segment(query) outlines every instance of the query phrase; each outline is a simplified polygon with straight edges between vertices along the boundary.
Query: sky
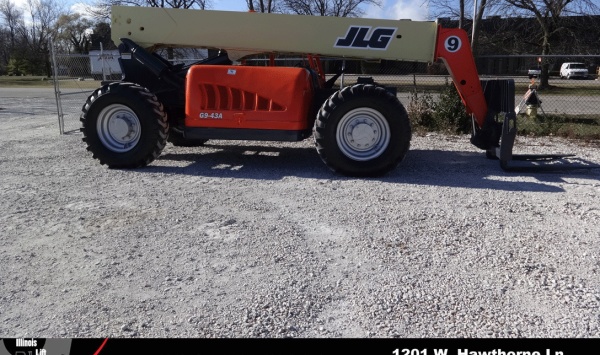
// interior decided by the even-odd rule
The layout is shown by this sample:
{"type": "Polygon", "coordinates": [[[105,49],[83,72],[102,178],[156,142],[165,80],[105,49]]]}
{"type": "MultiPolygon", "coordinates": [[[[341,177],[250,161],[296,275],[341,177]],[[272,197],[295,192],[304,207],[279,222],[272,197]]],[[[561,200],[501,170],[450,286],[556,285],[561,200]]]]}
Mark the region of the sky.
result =
{"type": "MultiPolygon", "coordinates": [[[[365,17],[388,19],[401,19],[422,20],[426,20],[428,15],[427,0],[383,0],[381,8],[370,4],[365,10],[365,17]]],[[[213,0],[213,10],[247,11],[246,1],[242,0],[213,0]]]]}
{"type": "MultiPolygon", "coordinates": [[[[365,17],[387,19],[409,19],[417,21],[428,20],[429,8],[428,9],[429,0],[381,0],[382,6],[380,7],[370,5],[364,8],[365,12],[365,17]]],[[[211,0],[213,10],[238,11],[247,11],[246,0],[211,0]]],[[[81,3],[93,3],[95,0],[57,0],[64,3],[74,11],[82,8],[81,3]]],[[[20,5],[25,5],[27,0],[10,0],[20,5]]],[[[596,6],[600,6],[600,0],[591,0],[596,6]]],[[[468,7],[467,11],[470,15],[472,9],[468,7]]],[[[470,3],[468,6],[472,6],[470,3]]]]}
{"type": "MultiPolygon", "coordinates": [[[[382,8],[371,5],[365,8],[365,17],[388,19],[399,19],[426,20],[428,15],[427,0],[382,0],[382,8]]],[[[212,10],[238,11],[247,11],[246,0],[212,0],[212,10]]],[[[92,3],[94,0],[86,0],[82,1],[74,0],[66,0],[65,3],[70,4],[69,7],[74,11],[81,7],[80,3],[92,3]]],[[[27,0],[11,0],[17,4],[24,5],[27,0]]]]}

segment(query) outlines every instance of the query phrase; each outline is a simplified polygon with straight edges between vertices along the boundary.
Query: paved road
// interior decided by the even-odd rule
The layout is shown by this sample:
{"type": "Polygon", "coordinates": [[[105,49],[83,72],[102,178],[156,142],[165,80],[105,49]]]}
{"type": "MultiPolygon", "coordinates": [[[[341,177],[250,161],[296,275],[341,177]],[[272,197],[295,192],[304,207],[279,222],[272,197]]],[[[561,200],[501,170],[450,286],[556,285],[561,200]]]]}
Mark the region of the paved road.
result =
{"type": "Polygon", "coordinates": [[[53,114],[57,114],[57,107],[53,88],[0,88],[0,118],[6,118],[26,116],[30,115],[53,114]]]}
{"type": "MultiPolygon", "coordinates": [[[[37,115],[47,115],[50,117],[56,117],[57,127],[57,132],[59,131],[58,118],[58,112],[54,89],[52,88],[0,88],[0,118],[4,118],[9,119],[19,117],[25,117],[37,115]]],[[[79,117],[82,106],[90,92],[77,89],[62,89],[61,101],[64,115],[64,129],[66,132],[78,130],[80,126],[79,117]]]]}
{"type": "Polygon", "coordinates": [[[0,87],[0,98],[4,99],[17,98],[50,98],[54,99],[54,90],[51,88],[20,88],[0,87]]]}

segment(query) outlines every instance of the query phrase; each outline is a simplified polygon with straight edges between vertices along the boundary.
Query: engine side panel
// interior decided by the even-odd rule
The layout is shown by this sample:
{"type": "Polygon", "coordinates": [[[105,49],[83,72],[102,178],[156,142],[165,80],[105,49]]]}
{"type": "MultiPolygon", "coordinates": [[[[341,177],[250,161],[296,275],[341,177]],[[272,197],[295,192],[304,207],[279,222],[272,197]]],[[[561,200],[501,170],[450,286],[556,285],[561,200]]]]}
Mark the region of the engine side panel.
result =
{"type": "Polygon", "coordinates": [[[314,95],[311,76],[307,70],[303,68],[199,65],[191,67],[187,75],[186,90],[185,127],[261,129],[272,130],[303,130],[310,129],[309,115],[314,95]]]}

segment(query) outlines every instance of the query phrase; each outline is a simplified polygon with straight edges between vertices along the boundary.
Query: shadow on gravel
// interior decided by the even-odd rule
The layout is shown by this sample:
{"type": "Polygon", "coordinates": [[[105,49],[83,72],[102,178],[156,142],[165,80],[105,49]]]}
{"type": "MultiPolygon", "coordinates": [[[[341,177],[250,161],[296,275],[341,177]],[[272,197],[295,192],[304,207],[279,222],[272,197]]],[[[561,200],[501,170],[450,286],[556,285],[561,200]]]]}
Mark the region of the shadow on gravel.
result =
{"type": "Polygon", "coordinates": [[[315,149],[311,147],[272,147],[256,145],[237,145],[233,146],[207,144],[203,147],[193,148],[176,148],[186,151],[181,153],[164,153],[154,162],[149,166],[138,171],[145,172],[157,172],[171,174],[183,174],[212,177],[226,177],[267,180],[278,180],[288,176],[294,176],[319,179],[330,179],[340,177],[329,170],[320,159],[315,149]],[[183,167],[159,166],[162,160],[166,160],[190,163],[183,167]]]}
{"type": "MultiPolygon", "coordinates": [[[[149,166],[136,171],[147,173],[179,174],[193,176],[220,177],[265,180],[277,180],[290,176],[306,178],[333,180],[354,180],[331,172],[323,163],[313,147],[269,147],[250,145],[238,146],[208,145],[197,148],[180,148],[188,151],[180,153],[165,153],[149,166]],[[184,166],[169,166],[168,161],[189,162],[184,166]]],[[[600,170],[580,170],[567,172],[541,173],[514,173],[504,172],[500,167],[498,161],[486,159],[484,153],[472,152],[429,150],[411,150],[397,169],[383,177],[371,179],[381,182],[453,187],[515,191],[564,192],[562,188],[551,184],[564,183],[563,177],[574,177],[595,180],[600,180],[600,170]]]]}
{"type": "Polygon", "coordinates": [[[553,184],[566,182],[566,177],[600,181],[600,169],[584,169],[568,171],[506,172],[501,169],[499,161],[487,159],[485,153],[452,151],[428,150],[415,150],[410,152],[399,168],[382,179],[386,181],[453,187],[476,188],[511,191],[565,192],[564,189],[553,184]]]}

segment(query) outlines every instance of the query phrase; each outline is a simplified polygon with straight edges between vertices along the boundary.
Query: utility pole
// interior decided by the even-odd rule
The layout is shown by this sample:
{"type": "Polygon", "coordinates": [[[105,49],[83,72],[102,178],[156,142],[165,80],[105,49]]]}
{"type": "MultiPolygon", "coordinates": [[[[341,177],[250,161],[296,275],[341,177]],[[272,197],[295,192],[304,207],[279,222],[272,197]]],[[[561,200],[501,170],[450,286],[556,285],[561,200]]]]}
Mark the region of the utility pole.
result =
{"type": "Polygon", "coordinates": [[[477,9],[478,1],[476,0],[474,0],[473,20],[472,29],[472,37],[471,46],[473,50],[473,44],[475,40],[476,23],[477,19],[477,9]]]}

